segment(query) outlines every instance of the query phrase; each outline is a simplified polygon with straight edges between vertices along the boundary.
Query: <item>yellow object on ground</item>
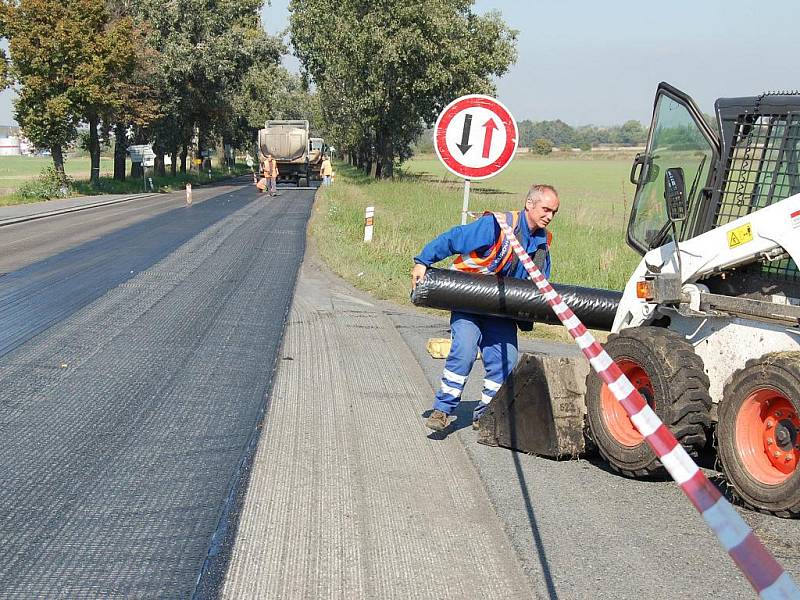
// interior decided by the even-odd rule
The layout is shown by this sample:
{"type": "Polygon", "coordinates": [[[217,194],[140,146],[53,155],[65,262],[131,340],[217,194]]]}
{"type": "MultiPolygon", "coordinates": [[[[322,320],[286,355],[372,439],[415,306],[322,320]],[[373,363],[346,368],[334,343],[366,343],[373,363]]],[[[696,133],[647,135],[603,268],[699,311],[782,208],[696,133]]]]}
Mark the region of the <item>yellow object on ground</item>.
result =
{"type": "MultiPolygon", "coordinates": [[[[429,354],[434,358],[441,359],[445,359],[449,354],[452,342],[451,338],[429,338],[426,347],[429,354]]],[[[479,350],[475,358],[478,360],[483,360],[479,350]]]]}
{"type": "Polygon", "coordinates": [[[427,343],[426,348],[429,354],[434,358],[442,359],[446,358],[449,353],[451,345],[451,338],[430,338],[427,343]]]}

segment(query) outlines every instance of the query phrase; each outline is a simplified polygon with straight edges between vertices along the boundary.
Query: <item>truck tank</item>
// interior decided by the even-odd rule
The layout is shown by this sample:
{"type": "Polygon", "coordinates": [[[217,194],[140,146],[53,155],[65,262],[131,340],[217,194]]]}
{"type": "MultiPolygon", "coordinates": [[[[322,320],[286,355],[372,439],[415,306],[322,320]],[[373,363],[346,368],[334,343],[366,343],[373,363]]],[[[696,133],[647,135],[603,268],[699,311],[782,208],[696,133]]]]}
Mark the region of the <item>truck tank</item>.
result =
{"type": "Polygon", "coordinates": [[[269,153],[277,162],[279,174],[278,181],[292,181],[298,185],[303,177],[308,183],[309,169],[309,124],[307,120],[271,120],[266,122],[265,127],[259,131],[258,142],[261,161],[269,153]]]}

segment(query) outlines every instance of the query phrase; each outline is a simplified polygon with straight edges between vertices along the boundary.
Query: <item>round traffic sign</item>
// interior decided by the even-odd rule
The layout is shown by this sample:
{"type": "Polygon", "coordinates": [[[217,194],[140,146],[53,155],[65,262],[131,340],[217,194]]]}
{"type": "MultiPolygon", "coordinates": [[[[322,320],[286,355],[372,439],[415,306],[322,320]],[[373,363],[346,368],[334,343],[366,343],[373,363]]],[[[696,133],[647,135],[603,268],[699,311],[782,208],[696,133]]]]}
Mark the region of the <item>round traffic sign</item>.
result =
{"type": "Polygon", "coordinates": [[[509,110],[497,99],[482,95],[467,95],[459,98],[449,104],[438,117],[434,131],[434,145],[438,156],[445,166],[457,176],[473,180],[485,179],[494,176],[507,166],[513,157],[518,144],[518,131],[516,123],[509,110]]]}

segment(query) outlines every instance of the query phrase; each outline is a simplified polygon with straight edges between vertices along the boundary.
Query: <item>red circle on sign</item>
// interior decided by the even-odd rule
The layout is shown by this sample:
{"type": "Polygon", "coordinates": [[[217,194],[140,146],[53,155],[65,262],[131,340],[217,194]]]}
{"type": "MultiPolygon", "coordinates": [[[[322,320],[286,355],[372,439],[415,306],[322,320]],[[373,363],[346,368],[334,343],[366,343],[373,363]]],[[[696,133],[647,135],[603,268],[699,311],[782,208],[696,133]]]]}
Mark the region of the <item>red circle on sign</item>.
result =
{"type": "Polygon", "coordinates": [[[451,172],[467,179],[484,179],[495,175],[505,168],[513,157],[517,146],[517,129],[515,121],[506,107],[496,99],[481,95],[469,95],[456,99],[444,109],[437,120],[435,127],[435,149],[440,159],[451,172]],[[495,114],[500,120],[504,127],[506,136],[506,143],[500,156],[488,165],[481,167],[472,167],[463,164],[456,159],[448,149],[446,139],[447,128],[456,115],[467,109],[476,107],[483,108],[495,114]]]}

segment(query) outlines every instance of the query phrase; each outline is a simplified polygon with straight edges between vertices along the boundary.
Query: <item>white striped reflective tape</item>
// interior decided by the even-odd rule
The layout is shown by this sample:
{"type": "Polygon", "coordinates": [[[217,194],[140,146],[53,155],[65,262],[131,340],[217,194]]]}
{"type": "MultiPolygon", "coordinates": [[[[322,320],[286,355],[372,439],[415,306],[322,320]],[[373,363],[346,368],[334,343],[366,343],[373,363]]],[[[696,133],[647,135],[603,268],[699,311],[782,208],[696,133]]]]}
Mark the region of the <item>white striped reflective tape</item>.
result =
{"type": "Polygon", "coordinates": [[[579,336],[574,338],[576,342],[581,350],[585,350],[591,346],[595,341],[594,337],[588,331],[581,336],[579,336]]]}
{"type": "Polygon", "coordinates": [[[569,310],[569,307],[562,301],[552,307],[557,316],[561,316],[561,315],[569,310]]]}
{"type": "Polygon", "coordinates": [[[443,378],[455,383],[464,384],[468,378],[462,375],[457,374],[445,368],[443,371],[443,378]]]}
{"type": "Polygon", "coordinates": [[[442,382],[440,390],[445,394],[450,395],[457,398],[461,396],[463,390],[453,387],[449,386],[443,382],[442,382]]]}
{"type": "Polygon", "coordinates": [[[488,379],[484,379],[484,388],[495,391],[499,390],[503,383],[499,383],[488,379]]]}
{"type": "Polygon", "coordinates": [[[759,595],[762,600],[784,600],[797,597],[797,589],[791,577],[785,571],[775,582],[761,591],[759,595]]]}
{"type": "Polygon", "coordinates": [[[609,355],[605,352],[601,352],[599,355],[589,360],[590,364],[596,372],[600,372],[604,371],[610,367],[613,361],[609,355]]]}
{"type": "Polygon", "coordinates": [[[619,400],[626,398],[635,390],[624,374],[621,374],[619,378],[608,386],[613,395],[619,400]]]}
{"type": "Polygon", "coordinates": [[[582,322],[574,315],[568,319],[562,321],[563,325],[569,330],[576,328],[582,322]]]}
{"type": "Polygon", "coordinates": [[[554,299],[558,296],[558,294],[554,289],[550,291],[543,294],[543,298],[548,301],[550,301],[554,299]]]}

